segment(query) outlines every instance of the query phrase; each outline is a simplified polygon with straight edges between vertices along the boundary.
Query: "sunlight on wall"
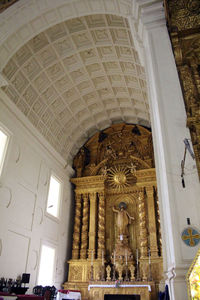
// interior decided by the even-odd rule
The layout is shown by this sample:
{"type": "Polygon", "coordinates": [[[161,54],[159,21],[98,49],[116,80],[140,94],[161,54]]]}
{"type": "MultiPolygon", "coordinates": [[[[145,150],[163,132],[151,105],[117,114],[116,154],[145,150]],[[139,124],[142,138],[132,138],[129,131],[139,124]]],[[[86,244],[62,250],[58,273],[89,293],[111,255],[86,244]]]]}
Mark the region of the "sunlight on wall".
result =
{"type": "Polygon", "coordinates": [[[54,217],[58,217],[59,215],[60,197],[60,193],[61,185],[59,181],[53,176],[51,176],[50,181],[48,197],[47,206],[47,213],[48,213],[54,216],[54,217]]]}
{"type": "Polygon", "coordinates": [[[42,245],[41,255],[40,262],[39,272],[38,277],[38,284],[43,286],[50,285],[50,286],[53,285],[53,275],[54,271],[55,255],[55,248],[50,247],[45,245],[42,245]]]}
{"type": "Polygon", "coordinates": [[[0,129],[0,176],[2,171],[2,170],[5,157],[8,141],[8,135],[6,134],[0,129]]]}

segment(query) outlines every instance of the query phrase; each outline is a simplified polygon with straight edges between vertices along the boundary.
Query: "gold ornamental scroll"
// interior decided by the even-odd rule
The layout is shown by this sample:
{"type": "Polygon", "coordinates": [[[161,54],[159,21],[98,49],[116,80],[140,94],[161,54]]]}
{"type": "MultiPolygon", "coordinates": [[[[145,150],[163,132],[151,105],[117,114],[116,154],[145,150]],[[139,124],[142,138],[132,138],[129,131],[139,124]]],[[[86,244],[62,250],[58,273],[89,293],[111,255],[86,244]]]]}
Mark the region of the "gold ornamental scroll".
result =
{"type": "Polygon", "coordinates": [[[99,214],[98,231],[98,258],[103,258],[105,254],[105,197],[104,192],[100,192],[102,193],[99,193],[99,214]]]}
{"type": "Polygon", "coordinates": [[[153,186],[148,186],[145,188],[147,196],[148,215],[149,231],[151,234],[149,235],[150,243],[151,256],[153,257],[157,257],[158,256],[157,237],[156,230],[155,213],[154,194],[154,190],[153,186]]]}
{"type": "Polygon", "coordinates": [[[76,194],[75,199],[76,202],[75,207],[75,220],[74,225],[73,242],[72,257],[73,259],[77,259],[79,258],[80,244],[80,233],[81,215],[81,196],[80,194],[76,194]]]}
{"type": "Polygon", "coordinates": [[[81,242],[81,247],[80,258],[82,259],[86,259],[87,257],[87,249],[88,231],[88,194],[83,194],[83,212],[82,225],[81,242]]]}
{"type": "Polygon", "coordinates": [[[90,259],[94,257],[95,257],[95,249],[96,231],[96,211],[97,207],[96,206],[97,199],[97,195],[94,191],[93,193],[89,193],[90,205],[90,214],[89,219],[90,217],[89,224],[89,241],[88,258],[90,258],[90,259]]]}

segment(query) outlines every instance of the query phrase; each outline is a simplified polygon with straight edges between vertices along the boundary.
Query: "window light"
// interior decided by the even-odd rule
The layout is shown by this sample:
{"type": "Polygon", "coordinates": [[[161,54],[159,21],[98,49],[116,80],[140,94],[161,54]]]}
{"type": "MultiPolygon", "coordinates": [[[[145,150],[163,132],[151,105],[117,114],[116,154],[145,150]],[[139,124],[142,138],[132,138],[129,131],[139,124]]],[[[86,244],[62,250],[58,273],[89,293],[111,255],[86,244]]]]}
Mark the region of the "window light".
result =
{"type": "Polygon", "coordinates": [[[55,261],[55,248],[46,245],[42,245],[41,251],[40,262],[38,277],[38,285],[42,285],[45,286],[47,285],[52,286],[53,284],[54,267],[55,261]]]}
{"type": "Polygon", "coordinates": [[[2,172],[2,171],[5,158],[8,142],[9,138],[8,134],[6,134],[0,127],[0,176],[2,172]]]}
{"type": "Polygon", "coordinates": [[[60,200],[61,188],[61,184],[58,180],[57,178],[52,175],[50,178],[49,191],[48,195],[47,208],[47,213],[48,213],[55,217],[59,217],[59,212],[60,200]]]}

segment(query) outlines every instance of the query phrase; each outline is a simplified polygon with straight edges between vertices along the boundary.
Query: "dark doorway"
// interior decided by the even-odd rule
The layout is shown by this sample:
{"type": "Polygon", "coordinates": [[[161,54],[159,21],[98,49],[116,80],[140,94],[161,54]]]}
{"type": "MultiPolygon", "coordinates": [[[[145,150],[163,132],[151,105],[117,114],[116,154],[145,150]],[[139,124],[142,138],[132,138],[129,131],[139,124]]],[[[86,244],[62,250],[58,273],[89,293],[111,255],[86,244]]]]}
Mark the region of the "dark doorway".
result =
{"type": "Polygon", "coordinates": [[[109,295],[104,295],[104,300],[140,300],[140,295],[124,295],[108,294],[109,295]]]}

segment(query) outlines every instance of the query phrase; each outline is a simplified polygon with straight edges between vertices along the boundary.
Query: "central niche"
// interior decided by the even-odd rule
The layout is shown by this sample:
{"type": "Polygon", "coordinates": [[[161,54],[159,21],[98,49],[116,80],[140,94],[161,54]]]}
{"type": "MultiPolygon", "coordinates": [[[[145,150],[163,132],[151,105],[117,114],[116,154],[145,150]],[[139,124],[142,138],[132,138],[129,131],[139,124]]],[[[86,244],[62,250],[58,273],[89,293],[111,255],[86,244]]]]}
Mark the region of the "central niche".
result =
{"type": "Polygon", "coordinates": [[[160,218],[157,195],[156,179],[151,131],[139,125],[121,124],[116,124],[94,135],[79,151],[74,159],[74,167],[76,171],[76,176],[70,180],[75,186],[75,216],[72,251],[72,258],[69,262],[69,277],[64,288],[68,288],[78,282],[78,289],[84,289],[91,282],[112,282],[118,280],[121,284],[128,281],[132,283],[136,282],[159,282],[162,275],[162,249],[160,229],[160,218]]]}

